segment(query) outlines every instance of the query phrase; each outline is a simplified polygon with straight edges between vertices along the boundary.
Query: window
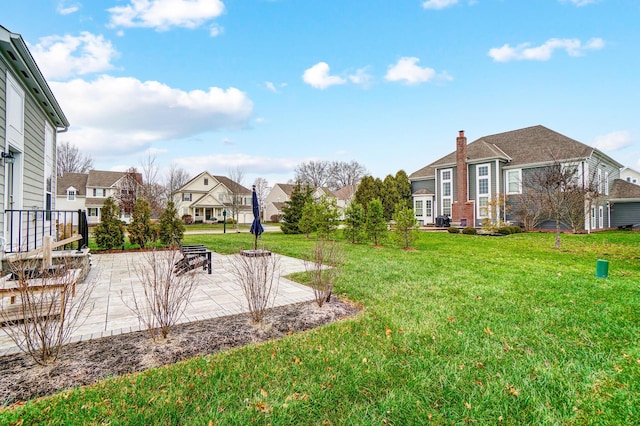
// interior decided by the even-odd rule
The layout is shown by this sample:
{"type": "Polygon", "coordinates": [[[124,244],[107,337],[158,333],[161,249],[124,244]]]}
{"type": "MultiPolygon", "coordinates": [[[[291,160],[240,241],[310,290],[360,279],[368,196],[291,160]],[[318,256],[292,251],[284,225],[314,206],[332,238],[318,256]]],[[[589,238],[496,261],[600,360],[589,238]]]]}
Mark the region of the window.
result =
{"type": "Polygon", "coordinates": [[[208,178],[204,178],[204,185],[207,186],[208,186],[209,182],[208,184],[209,181],[208,178]]]}
{"type": "Polygon", "coordinates": [[[219,193],[218,196],[219,201],[221,202],[225,202],[225,194],[223,193],[219,193]]]}
{"type": "Polygon", "coordinates": [[[106,197],[106,190],[104,187],[102,190],[102,196],[105,197],[106,197]]]}
{"type": "Polygon", "coordinates": [[[93,196],[96,197],[97,195],[97,188],[93,188],[93,196]]]}
{"type": "Polygon", "coordinates": [[[423,201],[421,200],[416,200],[414,204],[414,206],[415,216],[420,217],[424,216],[423,215],[423,201]]]}
{"type": "Polygon", "coordinates": [[[605,171],[604,186],[604,191],[605,195],[609,195],[609,172],[607,171],[605,171]]]}
{"type": "Polygon", "coordinates": [[[432,215],[432,200],[428,199],[430,200],[425,200],[425,216],[427,217],[431,217],[432,215]]]}
{"type": "Polygon", "coordinates": [[[99,216],[97,208],[89,208],[88,211],[88,216],[91,217],[95,217],[99,216]]]}
{"type": "Polygon", "coordinates": [[[507,194],[522,194],[522,185],[521,170],[507,170],[506,172],[506,176],[507,194]]]}
{"type": "Polygon", "coordinates": [[[631,182],[631,177],[629,176],[626,178],[627,182],[631,182]]]}
{"type": "Polygon", "coordinates": [[[596,209],[595,207],[591,207],[591,224],[590,229],[595,229],[596,227],[596,209]]]}
{"type": "Polygon", "coordinates": [[[489,216],[489,211],[488,207],[490,195],[490,165],[478,165],[477,168],[477,193],[478,215],[479,218],[484,218],[489,216]]]}
{"type": "Polygon", "coordinates": [[[182,196],[182,201],[191,201],[192,199],[192,194],[190,193],[183,193],[182,196]]]}
{"type": "Polygon", "coordinates": [[[441,170],[440,174],[441,178],[441,189],[442,209],[441,214],[451,216],[452,194],[452,169],[447,169],[445,170],[441,170]]]}
{"type": "Polygon", "coordinates": [[[602,229],[604,226],[604,210],[603,206],[599,206],[598,211],[598,217],[599,221],[598,224],[598,228],[602,229]]]}
{"type": "Polygon", "coordinates": [[[74,201],[76,197],[76,191],[74,190],[68,190],[67,195],[68,202],[69,201],[74,201]]]}
{"type": "Polygon", "coordinates": [[[600,195],[601,194],[603,193],[602,176],[602,170],[600,169],[598,169],[597,174],[597,191],[600,195]]]}

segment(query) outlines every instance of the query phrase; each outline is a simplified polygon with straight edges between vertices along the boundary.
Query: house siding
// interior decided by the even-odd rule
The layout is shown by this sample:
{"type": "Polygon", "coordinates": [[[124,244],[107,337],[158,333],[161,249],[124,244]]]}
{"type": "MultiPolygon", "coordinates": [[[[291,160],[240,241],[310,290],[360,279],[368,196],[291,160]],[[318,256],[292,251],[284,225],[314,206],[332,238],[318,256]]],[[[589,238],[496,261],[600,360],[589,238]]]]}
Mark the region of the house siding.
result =
{"type": "Polygon", "coordinates": [[[435,178],[431,178],[431,179],[413,181],[411,182],[412,188],[412,192],[415,192],[419,190],[426,190],[431,192],[434,193],[436,192],[435,187],[436,186],[435,182],[435,178]]]}
{"type": "MultiPolygon", "coordinates": [[[[0,57],[0,134],[2,137],[3,141],[6,141],[6,80],[7,66],[2,57],[0,57]]],[[[0,186],[3,190],[0,190],[0,213],[3,213],[5,209],[5,167],[0,167],[0,186]]],[[[4,228],[4,214],[0,214],[0,233],[4,228]]],[[[1,147],[3,152],[5,147],[4,145],[1,147]]]]}

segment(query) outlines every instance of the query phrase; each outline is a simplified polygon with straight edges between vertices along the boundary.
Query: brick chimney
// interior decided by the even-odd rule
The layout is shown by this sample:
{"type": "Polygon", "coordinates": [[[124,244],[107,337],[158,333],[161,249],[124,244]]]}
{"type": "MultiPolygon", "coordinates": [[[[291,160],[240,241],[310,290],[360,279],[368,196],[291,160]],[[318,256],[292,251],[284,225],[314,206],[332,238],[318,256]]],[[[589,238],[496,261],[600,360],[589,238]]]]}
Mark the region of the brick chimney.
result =
{"type": "Polygon", "coordinates": [[[467,139],[464,134],[464,130],[460,130],[456,142],[456,190],[457,188],[456,199],[452,205],[452,223],[461,226],[474,226],[474,215],[475,211],[473,202],[469,201],[468,192],[468,179],[467,156],[467,139]]]}

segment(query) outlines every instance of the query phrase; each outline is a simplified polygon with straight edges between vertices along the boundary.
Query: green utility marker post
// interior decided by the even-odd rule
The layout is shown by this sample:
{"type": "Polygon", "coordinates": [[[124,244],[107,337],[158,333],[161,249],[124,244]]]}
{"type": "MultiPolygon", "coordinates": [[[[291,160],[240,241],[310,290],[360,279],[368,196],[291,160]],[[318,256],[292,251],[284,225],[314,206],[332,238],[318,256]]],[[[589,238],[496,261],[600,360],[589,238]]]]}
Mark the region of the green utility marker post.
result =
{"type": "Polygon", "coordinates": [[[596,277],[601,278],[607,278],[608,276],[609,261],[600,259],[596,261],[596,277]]]}

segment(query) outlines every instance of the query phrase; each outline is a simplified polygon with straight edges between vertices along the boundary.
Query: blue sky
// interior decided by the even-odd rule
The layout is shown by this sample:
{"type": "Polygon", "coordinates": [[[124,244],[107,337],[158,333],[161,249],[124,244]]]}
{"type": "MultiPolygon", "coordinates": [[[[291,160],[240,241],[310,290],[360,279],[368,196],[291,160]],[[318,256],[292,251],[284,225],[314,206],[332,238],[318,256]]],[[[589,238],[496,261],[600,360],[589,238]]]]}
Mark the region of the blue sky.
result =
{"type": "Polygon", "coordinates": [[[173,163],[194,175],[204,170],[223,175],[238,168],[245,171],[244,185],[250,185],[256,177],[266,178],[271,185],[293,178],[295,165],[308,160],[359,161],[376,178],[404,169],[409,174],[453,150],[458,130],[464,130],[469,139],[540,124],[601,150],[627,166],[640,170],[640,24],[640,3],[636,0],[96,0],[19,0],[3,6],[0,25],[23,36],[72,125],[58,140],[71,142],[92,156],[97,169],[116,170],[139,166],[148,153],[155,155],[161,174],[173,163]]]}

